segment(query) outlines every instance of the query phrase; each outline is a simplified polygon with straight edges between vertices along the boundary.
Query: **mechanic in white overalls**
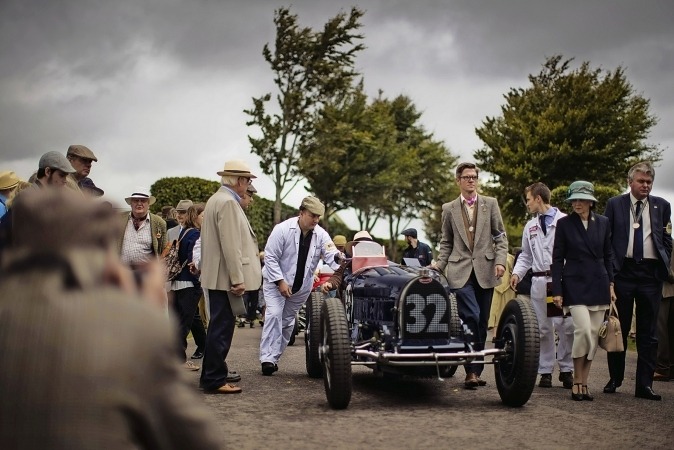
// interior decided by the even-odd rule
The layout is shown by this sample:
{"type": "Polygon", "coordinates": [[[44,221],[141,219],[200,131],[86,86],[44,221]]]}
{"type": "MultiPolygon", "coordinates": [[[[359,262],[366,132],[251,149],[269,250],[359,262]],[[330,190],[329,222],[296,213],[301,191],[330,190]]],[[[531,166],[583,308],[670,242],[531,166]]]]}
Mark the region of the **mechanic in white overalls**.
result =
{"type": "Polygon", "coordinates": [[[260,345],[260,360],[263,375],[271,375],[278,370],[277,364],[290,339],[297,313],[309,296],[312,288],[314,272],[321,259],[335,270],[340,266],[336,261],[345,256],[335,246],[329,235],[318,223],[326,208],[317,198],[310,196],[303,199],[298,216],[277,224],[271,232],[264,250],[263,287],[266,309],[260,345]]]}
{"type": "Polygon", "coordinates": [[[552,374],[556,358],[560,372],[559,379],[563,384],[564,388],[571,389],[573,384],[573,363],[571,355],[574,329],[572,319],[568,317],[547,317],[547,283],[551,281],[551,274],[550,270],[557,220],[566,215],[550,204],[550,190],[545,184],[538,182],[525,188],[526,204],[529,212],[538,215],[526,223],[522,238],[522,252],[518,258],[509,283],[513,289],[531,267],[533,274],[531,292],[531,300],[538,319],[540,334],[540,354],[538,371],[540,375],[539,387],[552,387],[552,374]],[[555,329],[558,336],[557,352],[555,350],[555,329]]]}

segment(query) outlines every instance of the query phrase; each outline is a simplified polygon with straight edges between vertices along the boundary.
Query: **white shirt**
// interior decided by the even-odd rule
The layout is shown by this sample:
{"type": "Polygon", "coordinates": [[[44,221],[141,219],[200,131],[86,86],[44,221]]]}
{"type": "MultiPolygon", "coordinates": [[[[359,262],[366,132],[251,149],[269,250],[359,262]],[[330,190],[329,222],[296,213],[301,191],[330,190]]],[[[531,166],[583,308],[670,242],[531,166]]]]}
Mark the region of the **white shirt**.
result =
{"type": "Polygon", "coordinates": [[[126,225],[121,252],[121,259],[124,264],[138,264],[150,260],[153,253],[150,219],[150,215],[148,213],[146,220],[142,222],[138,230],[135,229],[132,219],[130,214],[126,225]]]}
{"type": "MultiPolygon", "coordinates": [[[[643,232],[643,257],[649,259],[656,259],[658,258],[651,236],[652,232],[650,218],[650,202],[646,202],[647,199],[642,200],[642,206],[643,212],[641,216],[643,232]]],[[[633,225],[635,221],[634,213],[636,213],[636,205],[637,199],[630,193],[631,210],[629,214],[630,216],[630,230],[626,257],[631,258],[633,257],[633,250],[634,230],[633,225]]]]}
{"type": "Polygon", "coordinates": [[[522,251],[513,270],[513,274],[518,276],[521,281],[530,267],[533,272],[544,272],[549,270],[552,262],[552,253],[554,245],[555,231],[558,220],[567,215],[557,210],[552,222],[546,229],[547,234],[544,234],[540,226],[538,216],[534,217],[526,223],[522,238],[522,251]]]}

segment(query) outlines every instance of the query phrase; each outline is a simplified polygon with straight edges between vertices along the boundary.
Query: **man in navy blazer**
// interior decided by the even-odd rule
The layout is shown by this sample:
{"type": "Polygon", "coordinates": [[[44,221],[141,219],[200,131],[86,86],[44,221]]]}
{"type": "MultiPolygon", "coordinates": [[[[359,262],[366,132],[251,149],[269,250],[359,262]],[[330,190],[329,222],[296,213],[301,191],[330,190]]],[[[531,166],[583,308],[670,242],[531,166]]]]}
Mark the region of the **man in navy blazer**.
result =
{"type": "MultiPolygon", "coordinates": [[[[627,335],[632,319],[633,308],[636,301],[636,341],[638,354],[635,396],[652,400],[661,400],[661,396],[653,392],[652,384],[656,361],[657,345],[656,324],[661,299],[663,281],[667,279],[672,249],[672,238],[666,227],[670,222],[671,206],[665,199],[650,195],[655,174],[652,164],[648,162],[639,162],[628,171],[629,193],[609,199],[605,212],[611,224],[614,259],[615,290],[624,344],[627,349],[627,335]]],[[[625,362],[625,352],[608,353],[610,379],[604,388],[604,393],[614,393],[624,380],[625,362]]]]}

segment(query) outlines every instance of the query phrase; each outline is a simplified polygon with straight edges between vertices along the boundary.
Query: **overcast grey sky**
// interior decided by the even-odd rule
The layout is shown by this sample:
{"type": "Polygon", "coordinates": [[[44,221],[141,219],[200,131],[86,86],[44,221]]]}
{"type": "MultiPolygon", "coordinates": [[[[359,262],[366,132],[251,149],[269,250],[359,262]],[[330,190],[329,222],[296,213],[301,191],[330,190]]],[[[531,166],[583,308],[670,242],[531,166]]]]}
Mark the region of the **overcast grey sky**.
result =
{"type": "MultiPolygon", "coordinates": [[[[163,176],[197,176],[215,180],[226,159],[242,158],[261,174],[257,157],[250,153],[247,135],[258,130],[246,127],[244,109],[251,107],[251,98],[273,91],[272,74],[260,53],[264,44],[274,40],[273,10],[291,2],[271,0],[60,0],[1,0],[0,9],[0,170],[14,170],[26,179],[37,167],[39,156],[52,149],[65,152],[69,144],[87,144],[99,158],[90,176],[118,204],[137,186],[147,186],[163,176]]],[[[651,101],[651,112],[661,119],[648,139],[665,150],[653,191],[674,202],[674,82],[674,2],[667,0],[629,1],[533,0],[488,1],[294,0],[291,6],[303,25],[319,27],[340,11],[355,5],[366,11],[363,19],[366,49],[356,59],[368,92],[374,96],[380,88],[386,96],[409,95],[423,114],[423,124],[466,161],[481,144],[474,131],[486,116],[498,115],[507,90],[528,85],[527,75],[538,72],[546,57],[558,54],[610,70],[622,65],[636,90],[651,101]]],[[[273,183],[264,176],[255,184],[263,197],[273,198],[273,183]]],[[[297,188],[285,201],[297,205],[306,192],[297,188]]]]}

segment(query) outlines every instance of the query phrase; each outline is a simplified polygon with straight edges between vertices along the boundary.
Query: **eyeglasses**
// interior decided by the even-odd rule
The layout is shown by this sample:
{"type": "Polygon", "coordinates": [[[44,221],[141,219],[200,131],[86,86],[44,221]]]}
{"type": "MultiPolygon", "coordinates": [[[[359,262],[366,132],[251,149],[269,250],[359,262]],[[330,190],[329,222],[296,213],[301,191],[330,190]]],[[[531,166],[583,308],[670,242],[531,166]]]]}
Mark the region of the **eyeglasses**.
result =
{"type": "Polygon", "coordinates": [[[476,181],[478,178],[478,176],[461,176],[459,177],[461,180],[468,181],[476,181]]]}
{"type": "Polygon", "coordinates": [[[248,185],[252,184],[252,178],[248,177],[239,177],[244,179],[247,180],[248,185]]]}

